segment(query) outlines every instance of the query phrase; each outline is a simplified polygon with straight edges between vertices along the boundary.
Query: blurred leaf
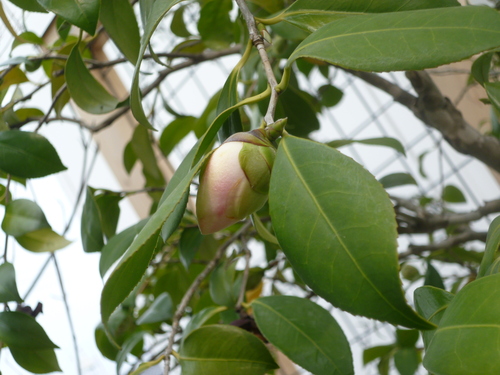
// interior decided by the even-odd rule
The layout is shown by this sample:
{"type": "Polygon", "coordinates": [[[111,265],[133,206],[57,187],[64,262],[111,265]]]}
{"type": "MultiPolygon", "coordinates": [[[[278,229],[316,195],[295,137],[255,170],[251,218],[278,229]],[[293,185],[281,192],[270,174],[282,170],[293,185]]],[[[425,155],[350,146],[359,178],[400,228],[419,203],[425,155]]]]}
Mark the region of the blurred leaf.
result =
{"type": "Polygon", "coordinates": [[[7,205],[3,221],[2,222],[2,228],[6,234],[18,237],[33,231],[44,228],[51,228],[42,210],[35,202],[25,199],[19,199],[11,202],[7,205]]]}
{"type": "Polygon", "coordinates": [[[139,332],[134,332],[131,336],[126,339],[117,355],[116,360],[117,370],[116,374],[120,374],[120,370],[123,364],[127,360],[127,356],[135,349],[136,345],[140,344],[143,339],[145,332],[141,331],[137,331],[139,332]]]}
{"type": "Polygon", "coordinates": [[[491,104],[494,106],[497,111],[500,111],[500,82],[484,82],[484,87],[486,91],[491,104]]]}
{"type": "Polygon", "coordinates": [[[380,375],[389,375],[390,359],[391,358],[386,356],[381,358],[377,366],[380,375]]]}
{"type": "Polygon", "coordinates": [[[15,271],[14,266],[10,263],[6,262],[0,265],[0,303],[6,303],[12,301],[21,302],[23,301],[19,294],[17,287],[15,275],[15,271]]]}
{"type": "Polygon", "coordinates": [[[16,116],[20,123],[21,122],[27,120],[28,118],[32,118],[36,119],[37,118],[41,118],[44,116],[44,112],[37,108],[21,108],[17,110],[16,109],[15,114],[16,116]]]}
{"type": "Polygon", "coordinates": [[[221,312],[228,309],[224,306],[220,306],[214,307],[213,305],[202,310],[193,316],[187,325],[183,332],[183,335],[181,343],[181,346],[187,336],[193,331],[201,327],[218,315],[221,312]]]}
{"type": "Polygon", "coordinates": [[[138,57],[140,46],[140,38],[138,25],[133,8],[128,0],[101,0],[100,19],[108,34],[119,49],[132,64],[136,64],[138,57]]]}
{"type": "Polygon", "coordinates": [[[44,44],[44,40],[34,33],[29,31],[26,31],[20,34],[19,35],[20,39],[15,39],[12,43],[11,51],[15,49],[17,46],[28,43],[31,44],[38,45],[42,45],[44,44]]]}
{"type": "Polygon", "coordinates": [[[190,37],[192,35],[191,34],[186,27],[186,25],[184,21],[184,13],[185,7],[181,5],[174,13],[171,24],[171,31],[176,35],[182,38],[190,37]]]}
{"type": "Polygon", "coordinates": [[[187,271],[193,259],[200,247],[204,238],[200,231],[198,227],[184,229],[181,235],[179,243],[179,251],[180,259],[182,263],[187,271]]]}
{"type": "Polygon", "coordinates": [[[57,250],[61,249],[72,243],[69,241],[49,228],[43,228],[27,233],[16,238],[17,242],[23,247],[28,250],[35,252],[53,252],[57,250]]]}
{"type": "Polygon", "coordinates": [[[248,2],[260,7],[265,10],[270,14],[275,13],[282,10],[284,4],[283,0],[248,0],[248,2]]]}
{"type": "Polygon", "coordinates": [[[215,50],[225,48],[229,46],[233,40],[233,25],[229,16],[229,13],[232,8],[232,0],[208,0],[203,3],[200,13],[200,17],[198,23],[198,30],[204,43],[210,48],[215,50]]]}
{"type": "Polygon", "coordinates": [[[165,179],[158,165],[158,162],[156,156],[152,147],[152,143],[150,133],[148,129],[142,126],[136,126],[132,137],[131,144],[134,153],[141,162],[143,166],[143,174],[146,179],[146,186],[156,187],[165,186],[165,179]]]}
{"type": "Polygon", "coordinates": [[[212,273],[209,286],[210,290],[210,294],[214,302],[219,305],[230,307],[234,307],[237,301],[241,287],[242,280],[241,275],[238,276],[236,272],[236,262],[232,262],[230,263],[221,263],[212,273]]]}
{"type": "Polygon", "coordinates": [[[418,369],[421,361],[419,355],[419,354],[415,348],[405,348],[403,349],[399,349],[395,352],[394,357],[395,366],[398,371],[400,375],[414,375],[418,369]]]}
{"type": "Polygon", "coordinates": [[[278,245],[278,241],[274,235],[270,232],[262,222],[259,217],[255,212],[251,217],[254,226],[257,231],[258,235],[260,236],[266,241],[270,243],[278,245]]]}
{"type": "Polygon", "coordinates": [[[85,252],[96,252],[100,251],[104,245],[103,231],[98,206],[95,199],[93,189],[87,186],[86,193],[86,197],[82,212],[81,223],[81,233],[82,245],[85,252]]]}
{"type": "Polygon", "coordinates": [[[58,371],[62,371],[58,363],[57,358],[53,349],[47,349],[33,350],[14,346],[10,346],[9,349],[12,355],[12,356],[19,365],[26,370],[33,373],[40,374],[58,371]]]}
{"type": "Polygon", "coordinates": [[[397,139],[389,137],[383,137],[379,138],[374,138],[358,140],[346,139],[342,139],[331,141],[326,144],[331,147],[338,148],[354,143],[358,143],[368,145],[380,146],[389,147],[400,153],[406,157],[406,154],[403,146],[397,139]]]}
{"type": "Polygon", "coordinates": [[[34,318],[22,312],[6,311],[0,313],[0,339],[2,342],[10,347],[14,347],[31,350],[51,349],[58,348],[48,337],[44,330],[34,318]]]}
{"type": "Polygon", "coordinates": [[[62,163],[56,151],[46,138],[36,133],[12,130],[0,132],[0,169],[15,176],[23,178],[33,178],[42,177],[68,169],[62,163]]]}
{"type": "Polygon", "coordinates": [[[445,202],[452,203],[465,203],[466,199],[461,190],[456,187],[452,185],[448,185],[444,187],[442,194],[442,198],[445,202]]]}
{"type": "MultiPolygon", "coordinates": [[[[0,80],[0,90],[4,90],[11,86],[12,85],[18,84],[29,81],[24,72],[17,66],[12,69],[1,79],[0,80]]],[[[1,71],[0,74],[1,74],[5,71],[1,71]]]]}
{"type": "Polygon", "coordinates": [[[85,65],[81,56],[78,45],[75,45],[70,54],[66,63],[65,74],[66,83],[71,97],[80,108],[87,112],[94,114],[103,114],[108,113],[117,108],[119,101],[114,97],[94,78],[85,65]]]}
{"type": "Polygon", "coordinates": [[[69,34],[72,25],[59,16],[57,16],[56,21],[56,25],[58,34],[60,38],[64,41],[66,40],[69,34]]]}
{"type": "Polygon", "coordinates": [[[281,118],[287,117],[288,119],[286,129],[289,133],[301,137],[307,137],[309,133],[319,129],[320,125],[316,114],[315,101],[316,99],[309,94],[295,87],[289,86],[287,90],[282,93],[279,99],[276,117],[281,118]]]}
{"type": "Polygon", "coordinates": [[[111,238],[115,235],[119,217],[120,213],[120,209],[119,204],[123,197],[117,194],[108,194],[107,192],[103,192],[105,193],[95,196],[95,202],[97,206],[101,220],[101,224],[102,230],[107,239],[111,238]]]}
{"type": "Polygon", "coordinates": [[[100,274],[102,278],[115,261],[119,259],[126,251],[134,239],[136,235],[140,232],[147,222],[149,218],[146,218],[131,226],[120,233],[114,236],[102,247],[99,268],[100,274]]]}
{"type": "Polygon", "coordinates": [[[474,78],[479,84],[483,85],[489,82],[489,75],[490,67],[492,59],[494,52],[489,52],[483,54],[475,60],[471,68],[471,73],[474,78]]]}
{"type": "Polygon", "coordinates": [[[139,365],[137,369],[130,373],[130,375],[139,375],[143,373],[144,371],[161,363],[164,359],[164,355],[161,355],[161,356],[154,360],[148,362],[144,362],[139,365]]]}
{"type": "Polygon", "coordinates": [[[164,129],[160,137],[159,142],[159,146],[164,155],[168,156],[175,146],[177,146],[183,138],[189,134],[189,132],[193,131],[198,120],[197,118],[190,116],[186,116],[184,117],[176,118],[164,129]]]}
{"type": "Polygon", "coordinates": [[[398,346],[402,348],[414,348],[418,340],[419,336],[419,331],[415,330],[397,329],[396,332],[396,337],[398,346]]]}
{"type": "Polygon", "coordinates": [[[480,278],[486,275],[487,271],[494,261],[495,257],[500,245],[500,216],[497,216],[491,223],[488,232],[486,242],[486,247],[482,261],[478,273],[477,278],[480,278]]]}
{"type": "Polygon", "coordinates": [[[168,293],[164,292],[155,298],[154,302],[150,305],[148,309],[137,319],[137,324],[140,325],[161,322],[165,322],[173,317],[173,303],[171,298],[168,293]]]}
{"type": "Polygon", "coordinates": [[[480,278],[468,284],[455,296],[442,316],[438,327],[428,346],[424,359],[425,368],[436,375],[447,374],[470,374],[493,375],[497,374],[500,367],[500,318],[500,273],[480,278]]]}
{"type": "MultiPolygon", "coordinates": [[[[217,115],[221,113],[226,109],[233,106],[238,103],[238,86],[239,74],[242,67],[243,58],[233,69],[227,79],[220,93],[217,105],[217,109],[216,113],[217,115]]],[[[243,127],[240,114],[238,110],[235,110],[224,123],[218,132],[219,140],[222,143],[230,136],[235,133],[243,131],[243,127]]]]}
{"type": "Polygon", "coordinates": [[[87,0],[83,1],[79,0],[37,0],[45,9],[58,15],[65,19],[72,24],[82,29],[91,35],[94,35],[99,17],[100,0],[87,0]]]}
{"type": "Polygon", "coordinates": [[[37,0],[9,0],[9,1],[17,6],[22,9],[31,12],[39,12],[46,13],[46,10],[39,4],[37,0]]]}
{"type": "Polygon", "coordinates": [[[329,84],[321,86],[318,90],[318,93],[320,97],[320,101],[323,106],[329,107],[333,107],[339,103],[343,96],[343,91],[332,85],[329,84]]]}
{"type": "Polygon", "coordinates": [[[445,287],[442,279],[439,273],[432,265],[430,261],[427,264],[427,270],[425,275],[424,284],[425,285],[436,287],[445,290],[445,287]]]}
{"type": "Polygon", "coordinates": [[[434,67],[462,60],[483,51],[498,47],[500,43],[497,36],[500,30],[500,14],[494,9],[478,6],[454,7],[391,13],[368,14],[340,19],[325,25],[305,39],[288,59],[287,67],[300,57],[312,57],[346,68],[369,71],[417,70],[434,67]]]}
{"type": "Polygon", "coordinates": [[[419,155],[418,158],[419,172],[422,177],[427,178],[427,174],[425,172],[423,162],[424,162],[424,158],[431,152],[429,151],[425,151],[419,155]]]}
{"type": "Polygon", "coordinates": [[[123,158],[123,162],[125,169],[129,175],[131,171],[138,159],[137,156],[134,151],[132,145],[132,141],[129,141],[125,147],[124,149],[123,158]]]}
{"type": "Polygon", "coordinates": [[[95,343],[97,347],[103,356],[113,361],[115,361],[117,355],[119,351],[117,347],[110,341],[102,324],[99,324],[96,328],[94,333],[95,343]]]}
{"type": "Polygon", "coordinates": [[[365,349],[363,352],[363,364],[365,365],[373,361],[378,358],[389,356],[389,352],[390,354],[395,348],[395,344],[390,345],[378,346],[365,349]]]}
{"type": "Polygon", "coordinates": [[[280,142],[271,180],[269,196],[270,212],[275,232],[283,251],[295,270],[312,290],[332,304],[349,312],[412,328],[429,329],[433,326],[415,313],[406,302],[399,277],[396,243],[397,233],[393,206],[384,189],[363,167],[334,149],[322,144],[286,135],[280,142]]]}
{"type": "Polygon", "coordinates": [[[263,342],[253,335],[237,327],[226,325],[209,325],[194,330],[185,339],[179,351],[182,375],[198,375],[202,373],[206,375],[237,374],[242,375],[263,375],[278,367],[263,342]]]}
{"type": "Polygon", "coordinates": [[[416,181],[415,180],[410,174],[406,173],[394,173],[385,176],[381,178],[380,179],[379,181],[385,189],[406,185],[417,185],[416,181]]]}
{"type": "Polygon", "coordinates": [[[303,298],[288,296],[273,296],[260,298],[252,302],[252,306],[256,322],[264,337],[294,362],[309,371],[316,374],[330,374],[345,375],[354,374],[351,350],[348,342],[341,328],[329,312],[313,302],[303,298]]]}

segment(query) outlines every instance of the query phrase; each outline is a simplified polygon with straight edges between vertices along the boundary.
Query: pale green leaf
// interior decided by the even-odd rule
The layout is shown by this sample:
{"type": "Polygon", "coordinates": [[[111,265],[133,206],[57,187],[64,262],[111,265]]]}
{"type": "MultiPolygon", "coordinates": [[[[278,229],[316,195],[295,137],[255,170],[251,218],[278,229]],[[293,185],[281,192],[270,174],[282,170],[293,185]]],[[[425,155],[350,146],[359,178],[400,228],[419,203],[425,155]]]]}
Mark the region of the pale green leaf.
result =
{"type": "Polygon", "coordinates": [[[33,231],[44,228],[51,228],[42,210],[35,202],[25,199],[18,199],[11,202],[7,205],[3,221],[2,222],[2,228],[6,234],[18,237],[33,231]]]}
{"type": "Polygon", "coordinates": [[[68,246],[71,242],[62,236],[58,234],[49,228],[45,228],[27,233],[18,237],[16,237],[16,241],[23,247],[28,250],[35,252],[53,252],[68,246]]]}
{"type": "MultiPolygon", "coordinates": [[[[16,66],[4,75],[2,79],[0,81],[0,90],[4,90],[11,86],[12,85],[23,83],[28,81],[28,79],[23,71],[17,66],[16,66]]],[[[4,73],[4,71],[3,70],[0,74],[4,73]]]]}

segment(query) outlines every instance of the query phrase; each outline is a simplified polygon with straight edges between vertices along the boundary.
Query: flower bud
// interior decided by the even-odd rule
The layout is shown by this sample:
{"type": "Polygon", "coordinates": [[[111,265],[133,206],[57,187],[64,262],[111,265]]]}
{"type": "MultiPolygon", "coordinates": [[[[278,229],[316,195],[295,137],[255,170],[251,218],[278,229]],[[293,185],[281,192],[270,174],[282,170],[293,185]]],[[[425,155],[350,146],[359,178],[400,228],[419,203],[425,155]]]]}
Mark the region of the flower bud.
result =
{"type": "Polygon", "coordinates": [[[267,200],[271,171],[274,161],[276,151],[265,135],[263,130],[258,129],[247,133],[237,133],[228,138],[222,145],[213,152],[201,173],[196,206],[198,221],[200,229],[203,234],[210,234],[223,229],[241,220],[262,207],[267,200]]]}

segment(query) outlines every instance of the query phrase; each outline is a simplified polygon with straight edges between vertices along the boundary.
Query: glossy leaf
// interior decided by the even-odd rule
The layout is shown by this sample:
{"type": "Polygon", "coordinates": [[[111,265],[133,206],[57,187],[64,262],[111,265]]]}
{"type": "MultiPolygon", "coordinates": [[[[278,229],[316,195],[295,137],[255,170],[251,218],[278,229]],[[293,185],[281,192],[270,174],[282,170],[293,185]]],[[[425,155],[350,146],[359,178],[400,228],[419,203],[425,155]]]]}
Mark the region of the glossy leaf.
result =
{"type": "Polygon", "coordinates": [[[57,358],[53,349],[45,349],[35,350],[27,349],[22,347],[10,346],[9,349],[13,357],[18,364],[26,370],[36,374],[43,374],[58,371],[62,371],[58,363],[57,358]]]}
{"type": "Polygon", "coordinates": [[[109,1],[101,0],[100,19],[107,32],[110,37],[127,59],[135,65],[138,57],[140,46],[140,38],[138,25],[133,8],[128,0],[115,0],[109,1]]]}
{"type": "Polygon", "coordinates": [[[79,27],[90,34],[94,36],[98,20],[99,14],[100,0],[37,0],[45,9],[58,15],[74,25],[79,27]]]}
{"type": "Polygon", "coordinates": [[[85,252],[96,252],[100,251],[104,245],[103,230],[102,231],[101,219],[98,207],[94,197],[93,190],[89,187],[86,188],[86,197],[82,212],[81,223],[81,231],[82,245],[85,252]]]}
{"type": "Polygon", "coordinates": [[[329,312],[313,302],[303,298],[288,296],[272,296],[257,299],[253,301],[252,306],[256,322],[261,332],[265,338],[294,362],[312,373],[325,375],[330,374],[345,375],[354,374],[351,350],[348,342],[341,328],[329,312]]]}
{"type": "Polygon", "coordinates": [[[370,145],[379,146],[389,147],[402,154],[406,156],[404,148],[400,141],[394,138],[388,137],[382,137],[380,138],[374,138],[358,140],[346,139],[341,139],[332,141],[327,143],[330,147],[338,148],[354,143],[358,143],[366,145],[370,145]]]}
{"type": "Polygon", "coordinates": [[[0,313],[0,340],[9,346],[23,348],[30,350],[53,349],[58,347],[48,337],[44,330],[34,318],[22,312],[5,311],[0,313]]]}
{"type": "Polygon", "coordinates": [[[100,274],[102,278],[113,264],[116,261],[123,255],[133,241],[136,235],[140,232],[147,222],[149,218],[146,218],[131,226],[120,233],[112,237],[101,250],[101,254],[99,266],[100,274]]]}
{"type": "Polygon", "coordinates": [[[367,13],[375,13],[396,12],[421,9],[455,6],[461,5],[455,0],[413,0],[402,2],[398,0],[380,0],[376,1],[356,0],[342,0],[333,2],[329,0],[298,0],[289,7],[281,14],[277,18],[298,26],[310,32],[313,32],[325,24],[347,17],[367,13]]]}
{"type": "Polygon", "coordinates": [[[66,63],[65,74],[66,83],[71,97],[80,108],[87,112],[94,114],[103,114],[108,113],[117,108],[119,101],[114,97],[94,78],[85,65],[81,55],[77,44],[71,52],[66,63]]]}
{"type": "Polygon", "coordinates": [[[137,320],[138,325],[154,323],[161,322],[165,322],[173,317],[173,305],[172,300],[169,294],[165,292],[156,297],[153,303],[149,307],[137,320]]]}
{"type": "Polygon", "coordinates": [[[478,278],[485,276],[489,268],[493,263],[495,259],[496,252],[498,251],[500,244],[500,216],[497,216],[490,225],[488,232],[486,243],[486,248],[484,254],[477,277],[478,278]]]}
{"type": "Polygon", "coordinates": [[[42,177],[65,170],[66,168],[62,163],[56,151],[47,139],[37,133],[20,131],[4,131],[0,132],[0,169],[15,176],[23,178],[35,178],[42,177]]]}
{"type": "Polygon", "coordinates": [[[383,188],[364,168],[334,149],[319,143],[287,136],[280,143],[271,179],[269,198],[270,212],[275,232],[283,251],[295,270],[311,289],[334,305],[352,313],[412,328],[429,329],[433,326],[416,314],[406,303],[399,279],[399,265],[397,260],[396,223],[392,204],[383,188]]]}
{"type": "MultiPolygon", "coordinates": [[[[443,315],[450,302],[454,297],[454,295],[442,289],[430,286],[422,286],[424,287],[417,288],[414,293],[415,308],[423,317],[438,326],[443,315]]],[[[435,330],[431,330],[427,331],[423,331],[422,335],[425,347],[427,348],[431,339],[435,332],[435,330]]]]}
{"type": "Polygon", "coordinates": [[[406,173],[395,173],[384,176],[379,181],[385,189],[406,185],[417,185],[416,181],[415,180],[410,174],[406,173]]]}
{"type": "Polygon", "coordinates": [[[52,252],[63,248],[69,245],[71,242],[62,236],[58,234],[49,228],[43,228],[25,234],[20,236],[16,237],[16,241],[24,248],[31,251],[36,252],[52,252]]]}
{"type": "Polygon", "coordinates": [[[195,125],[197,121],[197,118],[190,116],[183,117],[177,118],[170,123],[163,131],[160,137],[159,141],[159,145],[161,150],[165,156],[168,156],[174,147],[178,145],[180,141],[192,131],[194,130],[195,125]]]}
{"type": "Polygon", "coordinates": [[[15,275],[15,271],[14,266],[10,263],[6,262],[0,265],[0,303],[6,303],[12,301],[18,302],[22,302],[22,299],[18,292],[15,275]]]}
{"type": "Polygon", "coordinates": [[[154,2],[144,10],[143,2],[141,5],[141,13],[143,20],[144,30],[141,39],[141,43],[138,57],[133,77],[130,95],[130,106],[133,114],[139,123],[148,128],[154,129],[153,127],[149,122],[143,110],[141,101],[142,101],[139,83],[139,76],[141,63],[145,52],[153,33],[165,14],[175,5],[181,2],[183,0],[159,0],[154,2]]]}
{"type": "Polygon", "coordinates": [[[37,0],[9,0],[9,1],[17,6],[22,9],[31,12],[39,12],[46,13],[46,10],[39,4],[37,0]]]}
{"type": "Polygon", "coordinates": [[[192,317],[186,327],[183,331],[183,335],[181,344],[187,336],[193,331],[203,326],[218,314],[228,309],[224,306],[210,306],[200,311],[192,317]]]}
{"type": "Polygon", "coordinates": [[[208,375],[235,374],[242,375],[263,375],[278,367],[262,341],[252,334],[234,326],[224,325],[210,325],[197,329],[189,334],[184,341],[179,353],[183,375],[197,375],[201,374],[208,375]]]}
{"type": "Polygon", "coordinates": [[[465,203],[466,199],[464,195],[461,190],[456,187],[452,185],[449,185],[445,186],[442,192],[442,198],[445,202],[454,203],[465,203]]]}
{"type": "Polygon", "coordinates": [[[500,367],[500,318],[500,274],[494,274],[474,281],[465,286],[455,297],[451,302],[442,317],[438,328],[428,346],[424,360],[424,366],[435,375],[462,374],[475,375],[492,375],[497,374],[500,367]]]}
{"type": "Polygon", "coordinates": [[[33,231],[44,228],[51,228],[42,210],[35,202],[25,199],[19,199],[11,202],[7,205],[3,221],[2,222],[2,228],[6,234],[18,237],[33,231]]]}
{"type": "Polygon", "coordinates": [[[192,260],[198,251],[201,245],[204,238],[197,226],[193,228],[186,228],[182,233],[179,242],[179,253],[180,259],[182,263],[186,270],[188,270],[192,260]]]}
{"type": "Polygon", "coordinates": [[[350,69],[372,71],[417,70],[429,68],[461,60],[483,51],[498,47],[500,43],[498,37],[500,30],[500,15],[495,9],[479,6],[465,6],[403,12],[371,14],[341,19],[323,26],[303,41],[290,56],[287,66],[297,59],[303,57],[309,57],[321,60],[350,69]]]}

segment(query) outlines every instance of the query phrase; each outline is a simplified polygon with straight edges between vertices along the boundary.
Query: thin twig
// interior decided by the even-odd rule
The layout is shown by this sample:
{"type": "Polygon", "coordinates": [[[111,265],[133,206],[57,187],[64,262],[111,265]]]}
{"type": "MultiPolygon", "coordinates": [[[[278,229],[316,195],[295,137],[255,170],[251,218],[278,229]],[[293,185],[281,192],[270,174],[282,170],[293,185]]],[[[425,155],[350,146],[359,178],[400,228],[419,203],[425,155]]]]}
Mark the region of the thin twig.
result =
{"type": "Polygon", "coordinates": [[[172,326],[167,347],[165,350],[165,360],[164,375],[168,375],[170,370],[170,357],[172,353],[175,337],[178,331],[180,320],[184,314],[186,308],[195,292],[201,283],[216,266],[227,249],[230,245],[246,232],[251,225],[251,221],[247,221],[244,225],[220,246],[214,256],[208,264],[192,283],[184,295],[177,309],[172,322],[172,326]]]}

